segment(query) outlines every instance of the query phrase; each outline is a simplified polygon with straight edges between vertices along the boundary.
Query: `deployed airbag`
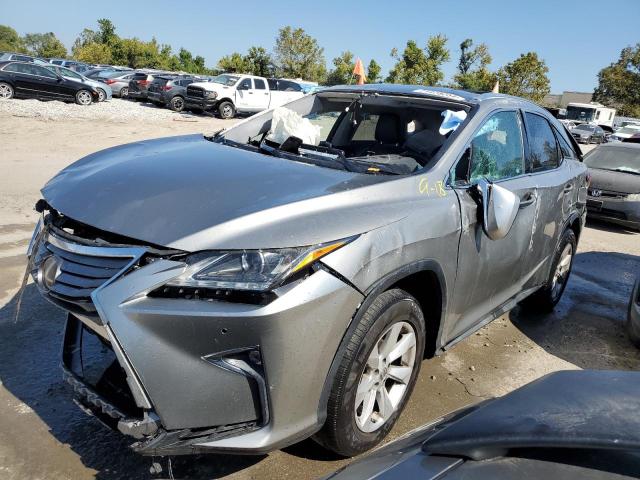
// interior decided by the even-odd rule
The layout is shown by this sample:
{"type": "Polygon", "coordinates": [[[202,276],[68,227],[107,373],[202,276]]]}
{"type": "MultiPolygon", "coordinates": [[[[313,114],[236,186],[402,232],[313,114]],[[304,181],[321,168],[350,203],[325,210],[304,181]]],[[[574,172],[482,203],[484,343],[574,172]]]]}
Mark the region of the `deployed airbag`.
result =
{"type": "Polygon", "coordinates": [[[292,110],[285,107],[279,107],[273,110],[270,133],[267,138],[272,141],[281,144],[286,140],[292,136],[300,138],[303,144],[312,145],[318,145],[320,140],[321,127],[313,124],[307,119],[292,110]]]}

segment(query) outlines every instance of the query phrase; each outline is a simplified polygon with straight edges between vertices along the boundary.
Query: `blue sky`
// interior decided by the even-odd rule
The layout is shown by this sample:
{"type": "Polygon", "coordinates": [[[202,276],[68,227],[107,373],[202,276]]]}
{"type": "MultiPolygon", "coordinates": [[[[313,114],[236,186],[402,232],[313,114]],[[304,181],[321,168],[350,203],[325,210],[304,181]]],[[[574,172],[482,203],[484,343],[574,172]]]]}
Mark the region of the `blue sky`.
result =
{"type": "Polygon", "coordinates": [[[546,62],[550,70],[552,92],[558,93],[564,90],[591,91],[597,83],[596,72],[616,59],[623,47],[640,42],[640,0],[618,0],[614,2],[561,0],[511,1],[502,0],[421,1],[366,2],[357,0],[288,1],[186,1],[172,0],[87,2],[79,1],[23,0],[19,3],[0,0],[0,5],[5,5],[0,23],[10,25],[20,33],[52,31],[69,47],[83,27],[96,28],[96,19],[103,17],[111,18],[121,36],[135,36],[146,40],[154,36],[162,43],[169,43],[176,50],[182,46],[204,57],[210,67],[222,56],[233,51],[245,52],[251,45],[259,45],[271,50],[279,27],[287,25],[302,27],[324,47],[327,64],[343,50],[351,50],[366,63],[373,57],[381,64],[385,73],[394,64],[389,54],[393,46],[402,49],[409,38],[424,46],[429,35],[443,33],[448,37],[452,60],[444,67],[447,81],[455,71],[461,41],[470,36],[476,43],[487,42],[495,69],[529,50],[536,51],[546,62]]]}

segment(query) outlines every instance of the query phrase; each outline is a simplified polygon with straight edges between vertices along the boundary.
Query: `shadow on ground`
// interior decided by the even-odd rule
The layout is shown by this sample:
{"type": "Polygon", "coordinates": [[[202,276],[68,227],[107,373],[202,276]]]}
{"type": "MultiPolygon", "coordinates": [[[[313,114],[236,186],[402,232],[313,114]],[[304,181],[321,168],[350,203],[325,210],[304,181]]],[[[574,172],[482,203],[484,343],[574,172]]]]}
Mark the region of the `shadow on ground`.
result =
{"type": "Polygon", "coordinates": [[[526,335],[549,353],[584,369],[620,369],[635,370],[640,369],[640,350],[634,347],[627,335],[624,326],[629,300],[636,275],[640,275],[640,257],[623,253],[590,251],[576,255],[570,279],[561,301],[552,314],[533,314],[516,307],[510,314],[511,322],[526,335]]]}
{"type": "MultiPolygon", "coordinates": [[[[105,427],[93,417],[88,417],[73,403],[71,389],[62,380],[59,362],[65,314],[42,298],[34,284],[26,287],[19,317],[15,322],[16,296],[0,310],[0,337],[2,345],[0,349],[0,380],[3,387],[33,410],[38,417],[46,424],[50,432],[60,443],[69,447],[78,455],[85,466],[96,471],[95,478],[103,480],[157,478],[168,477],[168,459],[154,459],[162,466],[163,472],[155,475],[150,473],[152,459],[138,455],[129,450],[130,439],[105,427]]],[[[203,455],[171,458],[174,478],[207,479],[218,478],[246,468],[260,461],[265,457],[253,456],[203,455]]],[[[14,447],[19,452],[22,439],[17,438],[14,447]]]]}

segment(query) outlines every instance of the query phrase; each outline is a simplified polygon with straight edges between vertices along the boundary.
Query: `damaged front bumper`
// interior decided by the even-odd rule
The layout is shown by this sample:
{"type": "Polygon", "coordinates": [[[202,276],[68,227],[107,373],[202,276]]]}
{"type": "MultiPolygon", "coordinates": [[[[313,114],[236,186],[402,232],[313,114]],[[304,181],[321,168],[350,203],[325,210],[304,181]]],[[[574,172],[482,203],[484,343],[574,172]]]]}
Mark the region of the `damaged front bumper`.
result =
{"type": "Polygon", "coordinates": [[[319,429],[323,422],[322,401],[323,387],[336,351],[351,318],[362,300],[360,293],[323,269],[318,269],[305,278],[281,288],[273,300],[264,305],[239,303],[213,299],[161,298],[148,295],[184,271],[185,266],[182,262],[157,258],[150,262],[141,261],[146,253],[145,247],[98,247],[78,244],[45,231],[34,249],[33,275],[42,293],[49,299],[69,311],[63,353],[63,369],[82,406],[110,426],[137,439],[131,448],[144,455],[170,455],[217,451],[264,453],[305,438],[319,429]],[[103,356],[102,364],[90,368],[92,358],[103,356]],[[93,278],[84,285],[90,274],[109,278],[93,278]]]}

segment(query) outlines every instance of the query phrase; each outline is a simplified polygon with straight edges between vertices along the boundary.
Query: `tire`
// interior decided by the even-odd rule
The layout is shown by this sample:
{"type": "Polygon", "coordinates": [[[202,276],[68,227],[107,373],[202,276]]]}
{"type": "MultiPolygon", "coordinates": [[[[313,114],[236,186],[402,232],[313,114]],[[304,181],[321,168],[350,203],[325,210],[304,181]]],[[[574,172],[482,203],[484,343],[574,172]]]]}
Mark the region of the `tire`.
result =
{"type": "Polygon", "coordinates": [[[13,87],[9,84],[5,82],[0,82],[0,99],[9,99],[13,98],[15,93],[13,87]]]}
{"type": "Polygon", "coordinates": [[[219,116],[223,119],[231,119],[236,115],[236,111],[235,107],[232,102],[228,101],[224,101],[218,105],[218,110],[219,116]]]}
{"type": "Polygon", "coordinates": [[[93,102],[93,98],[91,94],[88,90],[80,90],[76,93],[75,100],[77,104],[86,106],[91,104],[93,102]]]}
{"type": "Polygon", "coordinates": [[[127,98],[129,92],[128,87],[123,87],[120,91],[120,97],[123,98],[127,98]]]}
{"type": "Polygon", "coordinates": [[[347,342],[345,352],[332,383],[327,406],[327,418],[322,430],[314,436],[315,440],[326,448],[342,456],[354,456],[372,448],[384,439],[395,423],[410,396],[418,376],[425,349],[425,327],[423,314],[417,301],[402,289],[392,289],[379,294],[362,314],[355,317],[356,327],[347,342]],[[402,351],[401,345],[408,348],[405,354],[389,361],[389,353],[402,351]],[[402,382],[393,377],[401,374],[402,382]]]}
{"type": "Polygon", "coordinates": [[[185,106],[184,99],[184,98],[178,95],[175,95],[171,100],[169,104],[170,109],[176,112],[181,112],[183,111],[185,106]]]}
{"type": "Polygon", "coordinates": [[[534,311],[548,313],[552,311],[560,300],[568,282],[577,247],[577,242],[575,234],[572,229],[567,229],[563,234],[554,255],[552,266],[549,277],[545,285],[529,297],[523,302],[523,306],[528,309],[534,311]],[[567,253],[570,255],[567,260],[567,253]]]}
{"type": "Polygon", "coordinates": [[[99,88],[97,90],[99,95],[98,100],[98,102],[102,102],[106,100],[106,92],[103,90],[99,88]]]}

